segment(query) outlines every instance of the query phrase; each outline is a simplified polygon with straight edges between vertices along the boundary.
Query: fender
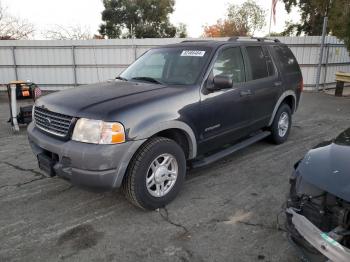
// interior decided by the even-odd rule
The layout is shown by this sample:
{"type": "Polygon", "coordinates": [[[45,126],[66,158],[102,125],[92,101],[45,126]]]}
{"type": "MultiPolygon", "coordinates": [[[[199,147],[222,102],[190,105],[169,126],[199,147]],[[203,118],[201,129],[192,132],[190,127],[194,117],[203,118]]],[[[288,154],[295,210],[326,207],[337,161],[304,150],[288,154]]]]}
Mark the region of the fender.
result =
{"type": "Polygon", "coordinates": [[[157,123],[153,125],[148,129],[141,133],[143,134],[138,135],[138,139],[146,139],[150,137],[159,132],[169,129],[179,129],[185,132],[188,141],[189,147],[189,159],[192,159],[196,157],[197,153],[197,143],[195,135],[192,129],[189,125],[184,122],[177,120],[169,120],[171,121],[166,121],[157,123]]]}
{"type": "Polygon", "coordinates": [[[297,98],[296,100],[296,95],[295,91],[291,90],[288,90],[283,93],[282,94],[278,100],[274,108],[272,115],[268,124],[268,126],[271,126],[273,122],[273,121],[278,109],[280,106],[282,102],[286,97],[291,96],[293,97],[293,105],[294,111],[293,109],[292,115],[296,110],[296,104],[297,98]]]}

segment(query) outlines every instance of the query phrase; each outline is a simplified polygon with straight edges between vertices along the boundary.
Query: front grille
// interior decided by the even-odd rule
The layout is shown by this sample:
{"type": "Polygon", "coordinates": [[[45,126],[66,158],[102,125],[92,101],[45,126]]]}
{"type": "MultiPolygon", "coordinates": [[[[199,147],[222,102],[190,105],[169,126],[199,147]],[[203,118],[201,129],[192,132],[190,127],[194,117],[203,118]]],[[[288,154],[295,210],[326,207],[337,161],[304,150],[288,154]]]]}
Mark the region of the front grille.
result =
{"type": "Polygon", "coordinates": [[[39,128],[45,131],[54,135],[62,137],[66,137],[68,135],[72,121],[73,117],[58,113],[50,111],[46,109],[38,107],[34,107],[34,115],[35,125],[39,128]]]}

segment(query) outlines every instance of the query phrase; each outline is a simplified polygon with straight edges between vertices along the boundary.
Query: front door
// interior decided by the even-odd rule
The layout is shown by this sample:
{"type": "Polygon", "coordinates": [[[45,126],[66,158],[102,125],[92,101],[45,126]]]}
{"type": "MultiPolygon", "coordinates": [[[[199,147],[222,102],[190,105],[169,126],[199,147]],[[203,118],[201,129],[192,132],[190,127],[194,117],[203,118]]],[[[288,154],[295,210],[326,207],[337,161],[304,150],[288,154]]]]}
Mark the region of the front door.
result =
{"type": "Polygon", "coordinates": [[[220,50],[214,63],[208,78],[201,93],[201,124],[199,142],[199,153],[204,153],[224,145],[240,138],[246,134],[249,125],[250,115],[249,101],[251,93],[246,88],[246,80],[245,67],[241,48],[237,46],[226,47],[220,50]],[[225,89],[209,92],[205,87],[213,84],[213,78],[218,75],[229,76],[233,81],[233,88],[225,89]]]}

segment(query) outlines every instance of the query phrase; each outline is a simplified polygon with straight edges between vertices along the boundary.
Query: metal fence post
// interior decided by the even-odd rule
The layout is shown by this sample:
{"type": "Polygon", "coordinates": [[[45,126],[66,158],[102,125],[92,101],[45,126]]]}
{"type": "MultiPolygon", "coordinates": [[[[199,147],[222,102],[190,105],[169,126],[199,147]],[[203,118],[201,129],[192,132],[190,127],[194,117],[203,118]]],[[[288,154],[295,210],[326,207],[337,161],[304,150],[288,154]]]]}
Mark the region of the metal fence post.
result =
{"type": "Polygon", "coordinates": [[[75,46],[73,45],[71,46],[72,56],[72,64],[73,68],[74,84],[76,88],[78,84],[77,81],[77,76],[76,67],[75,52],[75,46]]]}
{"type": "Polygon", "coordinates": [[[134,61],[136,61],[137,57],[137,45],[135,45],[133,46],[134,52],[134,61]]]}
{"type": "Polygon", "coordinates": [[[323,28],[322,33],[322,37],[320,49],[319,61],[317,70],[316,81],[316,91],[319,91],[319,87],[321,72],[321,68],[323,60],[323,55],[325,40],[327,25],[328,21],[328,17],[324,17],[323,28]]]}
{"type": "Polygon", "coordinates": [[[323,92],[324,92],[326,88],[327,74],[328,68],[329,54],[330,48],[330,44],[327,44],[326,47],[327,48],[326,55],[325,68],[324,72],[323,87],[323,92]]]}
{"type": "Polygon", "coordinates": [[[17,81],[18,79],[18,73],[16,60],[15,49],[17,47],[13,46],[12,45],[12,50],[13,64],[15,72],[15,77],[17,81]]]}

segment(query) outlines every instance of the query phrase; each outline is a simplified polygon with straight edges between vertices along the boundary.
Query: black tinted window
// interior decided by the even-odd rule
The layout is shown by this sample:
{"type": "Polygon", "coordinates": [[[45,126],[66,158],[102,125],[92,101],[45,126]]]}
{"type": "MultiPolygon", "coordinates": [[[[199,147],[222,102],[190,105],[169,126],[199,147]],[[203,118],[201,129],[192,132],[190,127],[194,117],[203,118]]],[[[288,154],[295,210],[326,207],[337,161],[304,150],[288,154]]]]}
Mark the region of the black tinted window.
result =
{"type": "Polygon", "coordinates": [[[250,65],[251,71],[251,76],[252,80],[268,77],[269,76],[267,64],[267,60],[263,51],[262,47],[258,46],[249,46],[251,47],[246,47],[248,57],[250,65]]]}
{"type": "Polygon", "coordinates": [[[299,71],[299,67],[297,62],[293,54],[290,49],[286,46],[274,46],[274,49],[284,69],[288,72],[297,72],[299,71]]]}
{"type": "Polygon", "coordinates": [[[245,81],[245,77],[244,64],[242,55],[241,51],[239,47],[235,47],[233,48],[228,48],[223,50],[218,56],[213,68],[213,76],[222,75],[232,78],[233,82],[236,83],[244,82],[245,81]]]}

